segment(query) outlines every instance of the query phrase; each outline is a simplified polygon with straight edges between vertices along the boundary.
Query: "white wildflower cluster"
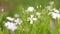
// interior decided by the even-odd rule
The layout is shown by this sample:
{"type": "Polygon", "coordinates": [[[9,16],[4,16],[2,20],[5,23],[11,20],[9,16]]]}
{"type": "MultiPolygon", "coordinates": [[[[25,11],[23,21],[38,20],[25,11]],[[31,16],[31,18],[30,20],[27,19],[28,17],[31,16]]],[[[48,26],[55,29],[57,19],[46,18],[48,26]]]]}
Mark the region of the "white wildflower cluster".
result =
{"type": "MultiPolygon", "coordinates": [[[[26,18],[28,19],[26,20],[30,22],[30,24],[34,24],[32,23],[37,20],[37,18],[33,16],[35,15],[33,14],[34,15],[30,14],[30,17],[26,18]]],[[[35,8],[34,10],[34,7],[28,7],[27,11],[28,9],[28,12],[34,12],[35,8]]],[[[39,19],[40,17],[40,12],[36,12],[36,14],[38,17],[39,19]]],[[[38,6],[37,7],[38,9],[38,6]]]]}
{"type": "Polygon", "coordinates": [[[17,29],[17,26],[15,25],[20,24],[23,22],[21,21],[23,20],[19,19],[19,15],[17,14],[14,15],[15,18],[9,17],[7,17],[7,21],[8,20],[5,24],[5,25],[9,30],[14,31],[17,29]]]}
{"type": "Polygon", "coordinates": [[[55,8],[54,7],[53,12],[49,12],[49,15],[50,13],[53,19],[60,18],[59,10],[58,10],[55,8]]]}
{"type": "MultiPolygon", "coordinates": [[[[7,21],[8,20],[5,24],[5,25],[7,28],[8,29],[12,31],[15,31],[17,28],[17,26],[15,25],[23,23],[22,22],[22,20],[18,17],[20,17],[17,13],[16,15],[15,13],[14,18],[10,17],[7,17],[7,21]]],[[[31,7],[28,7],[26,11],[30,14],[29,17],[27,18],[27,22],[28,20],[30,24],[33,24],[35,20],[36,22],[38,19],[39,17],[40,19],[41,13],[37,11],[35,12],[34,12],[35,10],[35,8],[30,6],[31,7]],[[35,13],[35,14],[31,14],[29,12],[33,13],[35,13]],[[35,16],[35,15],[38,17],[37,19],[35,16]]],[[[60,18],[59,10],[55,9],[57,8],[53,8],[50,6],[45,7],[49,10],[52,10],[54,12],[49,12],[48,15],[51,15],[53,19],[60,18]]],[[[53,1],[49,3],[52,5],[55,3],[53,1]]],[[[40,7],[41,9],[41,6],[42,5],[35,7],[38,8],[40,7]]],[[[4,9],[1,10],[4,11],[4,9]]]]}
{"type": "Polygon", "coordinates": [[[59,10],[57,10],[57,9],[52,7],[51,5],[55,4],[54,3],[54,1],[52,1],[48,4],[50,4],[50,6],[45,7],[52,12],[47,13],[49,14],[47,15],[51,15],[53,19],[60,18],[59,10]]]}

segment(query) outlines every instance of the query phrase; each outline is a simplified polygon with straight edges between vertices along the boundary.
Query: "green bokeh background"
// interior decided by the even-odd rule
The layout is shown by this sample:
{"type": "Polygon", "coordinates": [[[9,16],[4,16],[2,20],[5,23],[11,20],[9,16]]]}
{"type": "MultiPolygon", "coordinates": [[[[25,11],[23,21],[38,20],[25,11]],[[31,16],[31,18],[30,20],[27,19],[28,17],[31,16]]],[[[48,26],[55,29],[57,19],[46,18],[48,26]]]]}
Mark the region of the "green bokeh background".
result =
{"type": "Polygon", "coordinates": [[[4,5],[10,5],[18,7],[16,6],[20,5],[27,6],[31,6],[42,5],[43,7],[47,5],[50,1],[54,1],[57,8],[59,8],[60,6],[60,0],[0,0],[0,4],[1,3],[4,5]]]}

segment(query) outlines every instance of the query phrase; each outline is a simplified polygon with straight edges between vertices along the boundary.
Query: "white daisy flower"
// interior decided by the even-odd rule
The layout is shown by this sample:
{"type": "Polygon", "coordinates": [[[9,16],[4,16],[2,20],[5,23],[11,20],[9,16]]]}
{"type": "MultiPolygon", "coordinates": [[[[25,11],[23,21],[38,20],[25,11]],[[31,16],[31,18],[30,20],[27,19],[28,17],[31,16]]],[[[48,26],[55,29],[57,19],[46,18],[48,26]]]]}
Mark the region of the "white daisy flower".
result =
{"type": "Polygon", "coordinates": [[[15,18],[8,17],[6,18],[10,21],[13,21],[14,19],[15,18]]]}
{"type": "Polygon", "coordinates": [[[9,30],[14,31],[17,29],[16,24],[14,23],[9,22],[5,23],[5,25],[9,30]]]}
{"type": "Polygon", "coordinates": [[[48,15],[51,15],[53,19],[60,18],[60,14],[59,14],[55,12],[49,12],[48,15]]]}
{"type": "Polygon", "coordinates": [[[28,7],[27,11],[32,12],[34,11],[34,7],[28,7]]]}
{"type": "Polygon", "coordinates": [[[32,22],[37,20],[37,18],[34,18],[34,15],[30,15],[30,18],[29,16],[27,20],[31,22],[29,23],[32,24],[34,23],[32,22]]]}

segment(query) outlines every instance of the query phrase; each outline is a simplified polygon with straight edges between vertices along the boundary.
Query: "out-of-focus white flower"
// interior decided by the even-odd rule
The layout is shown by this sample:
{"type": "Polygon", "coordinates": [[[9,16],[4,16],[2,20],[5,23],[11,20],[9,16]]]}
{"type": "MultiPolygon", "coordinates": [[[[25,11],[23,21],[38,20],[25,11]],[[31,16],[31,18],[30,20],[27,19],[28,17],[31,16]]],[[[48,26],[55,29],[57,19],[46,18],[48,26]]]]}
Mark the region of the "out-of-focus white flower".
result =
{"type": "Polygon", "coordinates": [[[54,3],[54,1],[52,1],[48,4],[53,5],[54,3]]]}
{"type": "Polygon", "coordinates": [[[34,7],[28,7],[27,11],[32,12],[34,11],[34,7]]]}
{"type": "Polygon", "coordinates": [[[57,18],[57,14],[53,12],[52,13],[52,18],[55,19],[57,18]]]}
{"type": "Polygon", "coordinates": [[[2,12],[4,12],[4,9],[1,9],[2,12]]]}
{"type": "Polygon", "coordinates": [[[22,19],[21,21],[18,17],[16,20],[13,21],[17,23],[15,24],[21,24],[22,23],[22,19]]]}
{"type": "Polygon", "coordinates": [[[36,15],[38,16],[39,19],[41,14],[42,13],[37,12],[36,11],[36,15]]]}
{"type": "Polygon", "coordinates": [[[13,21],[14,19],[15,18],[8,17],[6,18],[10,21],[13,21]]]}
{"type": "Polygon", "coordinates": [[[58,12],[60,11],[55,8],[53,9],[55,13],[60,13],[58,12]]]}
{"type": "Polygon", "coordinates": [[[17,18],[19,17],[19,14],[15,14],[14,17],[17,18]]]}
{"type": "Polygon", "coordinates": [[[60,14],[59,14],[55,12],[49,12],[48,15],[51,15],[53,19],[60,18],[60,14]]]}
{"type": "Polygon", "coordinates": [[[29,16],[27,20],[31,22],[29,23],[32,24],[34,23],[32,22],[37,20],[37,18],[34,18],[34,15],[30,15],[30,18],[29,16]]]}
{"type": "Polygon", "coordinates": [[[15,22],[15,24],[21,24],[23,22],[21,21],[23,20],[19,19],[19,15],[17,14],[14,15],[15,18],[7,17],[8,20],[12,22],[15,22]]]}
{"type": "Polygon", "coordinates": [[[14,31],[17,29],[16,24],[14,23],[9,22],[5,23],[5,25],[9,30],[14,31]]]}
{"type": "Polygon", "coordinates": [[[59,14],[52,12],[52,18],[57,19],[55,18],[60,18],[60,14],[59,14]]]}
{"type": "Polygon", "coordinates": [[[33,16],[35,15],[30,15],[31,18],[35,17],[33,16]]]}
{"type": "Polygon", "coordinates": [[[51,6],[47,6],[46,9],[51,10],[51,6]]]}

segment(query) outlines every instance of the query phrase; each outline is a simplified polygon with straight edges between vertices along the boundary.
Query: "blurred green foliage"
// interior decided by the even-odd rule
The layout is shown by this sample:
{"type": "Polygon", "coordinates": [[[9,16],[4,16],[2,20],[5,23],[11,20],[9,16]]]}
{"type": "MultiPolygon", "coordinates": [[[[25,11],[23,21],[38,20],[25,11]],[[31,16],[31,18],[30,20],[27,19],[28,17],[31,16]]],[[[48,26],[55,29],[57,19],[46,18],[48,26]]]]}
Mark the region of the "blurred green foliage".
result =
{"type": "MultiPolygon", "coordinates": [[[[60,0],[0,0],[0,4],[1,6],[7,6],[10,5],[12,9],[11,9],[11,11],[8,10],[8,11],[5,11],[5,12],[0,12],[0,26],[3,29],[0,31],[0,34],[10,34],[9,31],[7,30],[7,28],[4,27],[4,24],[2,23],[3,21],[8,21],[6,19],[7,16],[12,16],[13,17],[14,14],[16,13],[21,14],[21,19],[23,20],[24,24],[21,25],[18,25],[18,29],[14,32],[15,34],[54,34],[52,33],[50,28],[48,28],[49,26],[48,26],[49,22],[51,19],[50,18],[51,18],[51,16],[48,17],[47,13],[48,13],[48,10],[46,10],[46,14],[42,14],[41,19],[39,19],[39,21],[36,22],[32,25],[29,24],[28,22],[26,23],[26,20],[25,20],[30,13],[27,15],[26,13],[24,13],[22,11],[23,8],[26,9],[28,6],[33,6],[36,7],[37,5],[39,6],[42,5],[42,7],[44,10],[45,6],[49,5],[49,3],[50,1],[54,1],[55,2],[54,7],[56,7],[58,9],[60,8],[60,0]],[[25,31],[22,31],[23,28],[25,29],[25,31]],[[37,22],[39,22],[37,23],[37,22]],[[43,19],[44,18],[44,19],[43,19]],[[27,24],[28,23],[28,24],[27,24]]],[[[60,22],[58,19],[56,22],[60,22]]],[[[59,33],[56,33],[54,32],[55,34],[59,34],[59,33]]],[[[60,24],[55,27],[59,26],[60,24]]],[[[39,11],[40,9],[38,10],[39,11]]],[[[43,12],[40,12],[43,13],[43,12]]],[[[59,28],[59,27],[57,29],[59,28]]],[[[41,10],[42,11],[42,10],[41,10]]]]}

